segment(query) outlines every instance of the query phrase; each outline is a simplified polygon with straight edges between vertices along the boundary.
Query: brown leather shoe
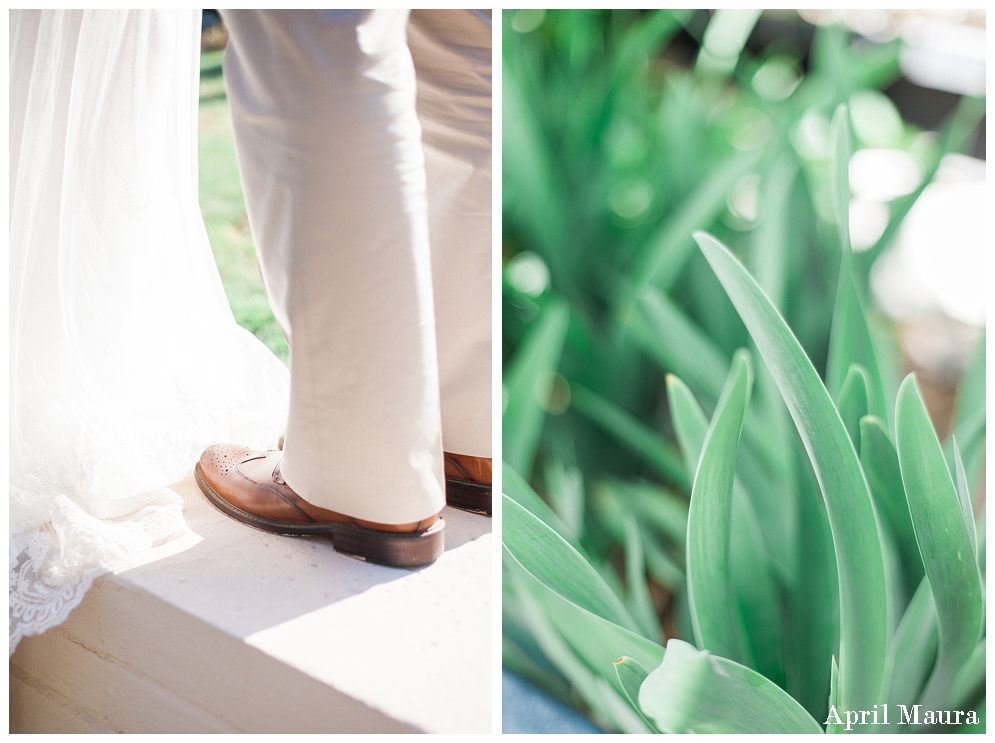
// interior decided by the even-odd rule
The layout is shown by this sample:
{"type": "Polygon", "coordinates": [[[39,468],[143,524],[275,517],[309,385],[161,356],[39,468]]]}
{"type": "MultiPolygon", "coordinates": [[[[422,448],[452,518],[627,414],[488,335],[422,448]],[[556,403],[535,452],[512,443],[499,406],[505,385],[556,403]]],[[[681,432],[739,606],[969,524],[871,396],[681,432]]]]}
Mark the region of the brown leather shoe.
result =
{"type": "Polygon", "coordinates": [[[444,452],[444,471],[446,479],[446,497],[447,505],[464,510],[491,516],[492,512],[492,462],[491,458],[475,457],[444,452]]]}
{"type": "Polygon", "coordinates": [[[235,445],[214,445],[206,449],[195,469],[196,481],[207,498],[221,511],[244,524],[266,531],[286,535],[332,535],[335,550],[363,560],[391,566],[414,568],[434,562],[444,552],[444,523],[438,513],[419,522],[403,524],[384,524],[366,521],[315,506],[297,495],[280,476],[281,451],[262,452],[235,445]]]}

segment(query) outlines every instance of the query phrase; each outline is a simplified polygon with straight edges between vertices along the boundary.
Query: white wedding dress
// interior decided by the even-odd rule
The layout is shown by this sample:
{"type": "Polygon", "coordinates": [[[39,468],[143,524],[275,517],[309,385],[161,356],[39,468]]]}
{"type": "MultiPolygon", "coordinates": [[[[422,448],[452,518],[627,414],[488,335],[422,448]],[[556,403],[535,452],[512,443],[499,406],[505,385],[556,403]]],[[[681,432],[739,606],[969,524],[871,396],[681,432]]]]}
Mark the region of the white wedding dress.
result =
{"type": "Polygon", "coordinates": [[[211,253],[197,200],[197,107],[200,11],[10,11],[9,252],[10,653],[21,639],[64,621],[97,575],[118,566],[156,544],[183,533],[182,499],[167,487],[189,472],[203,447],[214,441],[231,440],[257,447],[272,446],[286,422],[288,371],[261,343],[234,323],[211,253]]]}

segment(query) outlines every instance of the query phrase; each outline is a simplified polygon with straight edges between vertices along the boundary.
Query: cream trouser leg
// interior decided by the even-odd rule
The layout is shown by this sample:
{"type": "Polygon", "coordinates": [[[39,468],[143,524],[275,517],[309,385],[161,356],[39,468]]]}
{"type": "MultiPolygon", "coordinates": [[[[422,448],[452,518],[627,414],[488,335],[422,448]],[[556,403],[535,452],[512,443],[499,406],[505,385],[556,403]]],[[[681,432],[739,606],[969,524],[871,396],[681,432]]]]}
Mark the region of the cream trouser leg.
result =
{"type": "Polygon", "coordinates": [[[269,299],[291,347],[291,398],[282,473],[295,492],[317,505],[371,521],[401,523],[422,519],[443,508],[442,449],[479,456],[490,455],[490,19],[470,11],[415,12],[410,25],[405,11],[225,11],[230,36],[225,72],[248,214],[269,299]]]}

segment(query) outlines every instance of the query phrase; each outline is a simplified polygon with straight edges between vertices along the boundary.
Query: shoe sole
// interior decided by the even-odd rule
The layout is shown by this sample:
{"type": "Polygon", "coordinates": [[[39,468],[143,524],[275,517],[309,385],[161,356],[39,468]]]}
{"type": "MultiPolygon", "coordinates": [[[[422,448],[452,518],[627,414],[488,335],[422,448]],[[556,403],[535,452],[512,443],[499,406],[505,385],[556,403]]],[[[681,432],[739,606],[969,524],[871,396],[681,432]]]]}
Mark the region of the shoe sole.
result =
{"type": "Polygon", "coordinates": [[[246,525],[266,532],[289,536],[331,536],[333,549],[348,556],[373,563],[394,567],[415,568],[430,564],[439,558],[444,551],[444,522],[441,518],[428,529],[417,532],[388,532],[346,523],[332,522],[314,522],[308,523],[286,522],[260,517],[242,510],[222,497],[207,480],[198,462],[195,468],[195,478],[199,487],[209,501],[224,514],[246,525]]]}
{"type": "Polygon", "coordinates": [[[492,516],[492,488],[490,484],[462,480],[446,477],[446,501],[448,506],[488,516],[492,516]]]}

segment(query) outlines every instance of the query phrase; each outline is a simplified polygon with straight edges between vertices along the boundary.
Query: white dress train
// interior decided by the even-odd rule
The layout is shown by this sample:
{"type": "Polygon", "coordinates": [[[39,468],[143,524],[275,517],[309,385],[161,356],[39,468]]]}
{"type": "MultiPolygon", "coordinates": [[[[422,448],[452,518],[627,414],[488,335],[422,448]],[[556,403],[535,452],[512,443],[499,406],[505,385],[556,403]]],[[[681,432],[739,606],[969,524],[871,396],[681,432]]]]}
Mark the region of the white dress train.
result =
{"type": "Polygon", "coordinates": [[[39,633],[65,620],[97,575],[184,531],[181,499],[167,487],[187,474],[206,444],[222,439],[271,448],[287,421],[288,371],[260,342],[235,324],[210,250],[197,199],[197,106],[200,11],[10,11],[9,249],[10,653],[23,636],[39,633]]]}

